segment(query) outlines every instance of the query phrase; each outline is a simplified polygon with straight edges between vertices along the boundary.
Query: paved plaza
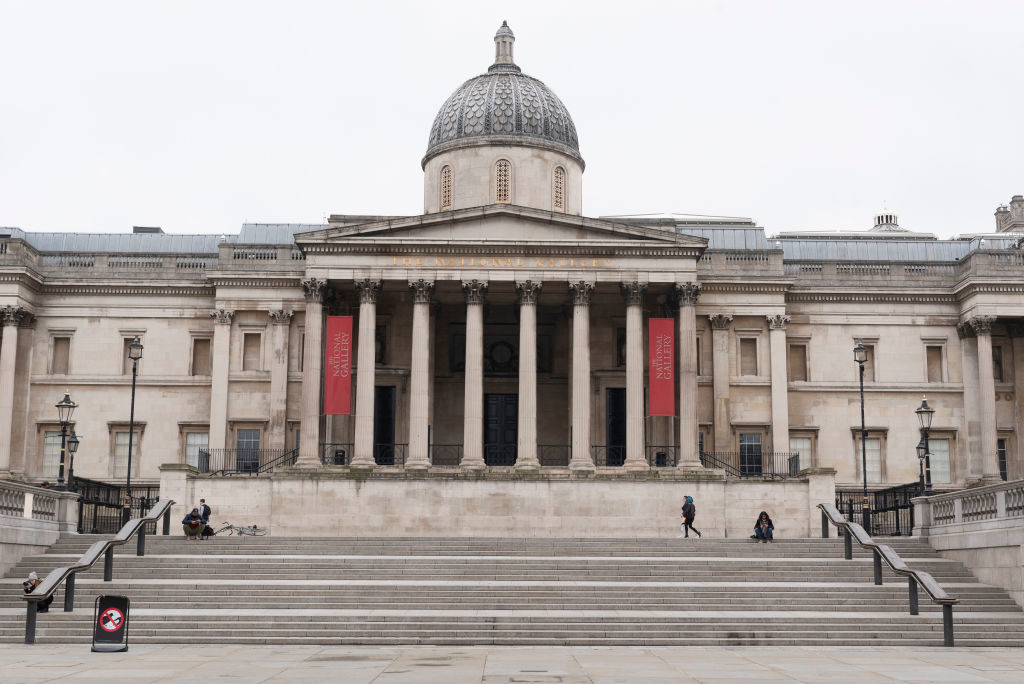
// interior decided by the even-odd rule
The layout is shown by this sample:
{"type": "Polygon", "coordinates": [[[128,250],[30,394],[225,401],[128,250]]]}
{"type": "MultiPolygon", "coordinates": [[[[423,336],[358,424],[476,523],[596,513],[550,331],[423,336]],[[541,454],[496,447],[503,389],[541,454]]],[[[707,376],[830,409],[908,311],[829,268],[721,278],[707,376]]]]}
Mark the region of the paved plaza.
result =
{"type": "MultiPolygon", "coordinates": [[[[186,682],[342,682],[346,684],[596,684],[682,682],[870,682],[1024,682],[1024,649],[967,648],[849,647],[632,647],[389,647],[272,646],[258,647],[218,646],[132,646],[126,654],[91,654],[88,645],[60,646],[0,645],[0,679],[4,684],[77,681],[186,682]]],[[[202,640],[202,629],[197,629],[197,642],[202,640]]]]}

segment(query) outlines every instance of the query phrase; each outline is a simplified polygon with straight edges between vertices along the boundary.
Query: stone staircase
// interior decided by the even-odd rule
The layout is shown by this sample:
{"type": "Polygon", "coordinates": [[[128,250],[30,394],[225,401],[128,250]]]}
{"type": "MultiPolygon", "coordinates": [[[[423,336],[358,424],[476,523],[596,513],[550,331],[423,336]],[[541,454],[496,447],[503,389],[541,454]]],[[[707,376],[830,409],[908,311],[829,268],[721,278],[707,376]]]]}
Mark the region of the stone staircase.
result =
{"type": "MultiPolygon", "coordinates": [[[[113,583],[102,583],[102,561],[78,578],[74,613],[62,612],[63,588],[48,613],[38,615],[37,643],[89,642],[94,598],[103,592],[131,597],[129,643],[286,644],[711,645],[942,645],[941,610],[921,592],[921,615],[909,616],[906,580],[886,571],[882,587],[873,585],[871,555],[856,548],[854,561],[843,561],[841,539],[785,539],[769,545],[734,539],[489,539],[463,538],[295,539],[219,537],[203,542],[151,535],[145,557],[136,557],[133,544],[116,548],[113,583]]],[[[913,538],[886,539],[912,567],[929,571],[960,603],[954,609],[956,645],[1024,647],[1024,614],[1003,590],[980,583],[958,563],[940,558],[927,544],[913,538]]],[[[85,535],[62,539],[44,554],[27,557],[0,583],[0,644],[23,641],[25,608],[20,583],[31,569],[43,576],[55,567],[73,562],[99,537],[85,535]]]]}

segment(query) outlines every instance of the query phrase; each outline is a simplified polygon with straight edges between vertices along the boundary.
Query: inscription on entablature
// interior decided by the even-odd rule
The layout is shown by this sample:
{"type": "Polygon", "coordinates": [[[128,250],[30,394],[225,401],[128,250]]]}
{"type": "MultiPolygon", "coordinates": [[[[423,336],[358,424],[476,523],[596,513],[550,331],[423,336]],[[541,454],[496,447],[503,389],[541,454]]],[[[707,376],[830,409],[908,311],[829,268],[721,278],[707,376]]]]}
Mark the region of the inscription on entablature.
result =
{"type": "Polygon", "coordinates": [[[430,257],[418,256],[391,256],[390,266],[417,267],[466,268],[550,268],[557,269],[572,268],[599,269],[612,268],[614,260],[601,257],[538,257],[516,256],[509,257],[497,256],[434,256],[430,257]]]}

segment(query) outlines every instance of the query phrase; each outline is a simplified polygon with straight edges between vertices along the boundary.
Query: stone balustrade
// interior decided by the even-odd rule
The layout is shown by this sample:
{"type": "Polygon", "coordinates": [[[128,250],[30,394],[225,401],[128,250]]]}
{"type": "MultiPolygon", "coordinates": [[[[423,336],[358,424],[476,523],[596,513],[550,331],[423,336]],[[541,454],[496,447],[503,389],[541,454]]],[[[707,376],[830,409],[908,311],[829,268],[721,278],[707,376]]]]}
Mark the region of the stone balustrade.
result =
{"type": "Polygon", "coordinates": [[[75,533],[77,526],[77,494],[47,489],[19,482],[0,480],[0,560],[0,573],[5,572],[27,554],[41,552],[62,536],[75,533]]]}

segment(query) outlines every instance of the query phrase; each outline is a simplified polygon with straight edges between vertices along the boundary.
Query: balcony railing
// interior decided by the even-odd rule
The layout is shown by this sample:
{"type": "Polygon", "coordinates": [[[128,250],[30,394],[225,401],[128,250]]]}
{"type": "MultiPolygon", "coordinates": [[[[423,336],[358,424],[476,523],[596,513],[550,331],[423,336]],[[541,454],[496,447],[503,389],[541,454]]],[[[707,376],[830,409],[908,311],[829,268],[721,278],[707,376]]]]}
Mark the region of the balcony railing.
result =
{"type": "Polygon", "coordinates": [[[678,450],[676,446],[672,445],[646,445],[646,456],[649,466],[652,468],[677,467],[678,463],[678,450]]]}
{"type": "Polygon", "coordinates": [[[463,444],[431,444],[429,449],[430,453],[430,461],[433,466],[457,466],[461,463],[463,452],[463,444]]]}
{"type": "Polygon", "coordinates": [[[541,467],[568,467],[571,459],[571,445],[547,445],[541,444],[537,446],[537,456],[541,467]]]}
{"type": "Polygon", "coordinates": [[[780,452],[752,453],[724,452],[701,452],[700,456],[701,464],[705,467],[725,470],[727,476],[746,478],[762,478],[777,479],[795,477],[800,473],[800,462],[799,453],[780,452]]]}
{"type": "Polygon", "coordinates": [[[199,450],[197,467],[200,472],[221,475],[235,475],[239,474],[258,475],[272,472],[275,467],[288,466],[294,464],[298,454],[298,450],[242,448],[240,449],[219,449],[199,450]]]}

